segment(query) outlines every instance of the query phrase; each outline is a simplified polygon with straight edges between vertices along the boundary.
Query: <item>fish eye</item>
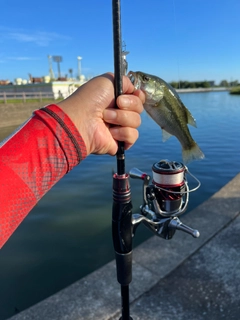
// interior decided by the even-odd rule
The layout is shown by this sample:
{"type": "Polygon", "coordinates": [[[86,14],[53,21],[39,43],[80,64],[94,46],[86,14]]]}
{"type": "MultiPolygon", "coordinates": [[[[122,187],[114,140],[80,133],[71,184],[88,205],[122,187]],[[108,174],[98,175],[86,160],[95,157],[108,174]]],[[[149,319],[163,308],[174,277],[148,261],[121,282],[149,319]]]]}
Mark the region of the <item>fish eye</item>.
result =
{"type": "Polygon", "coordinates": [[[149,81],[150,78],[148,76],[144,75],[143,77],[143,81],[149,81]]]}

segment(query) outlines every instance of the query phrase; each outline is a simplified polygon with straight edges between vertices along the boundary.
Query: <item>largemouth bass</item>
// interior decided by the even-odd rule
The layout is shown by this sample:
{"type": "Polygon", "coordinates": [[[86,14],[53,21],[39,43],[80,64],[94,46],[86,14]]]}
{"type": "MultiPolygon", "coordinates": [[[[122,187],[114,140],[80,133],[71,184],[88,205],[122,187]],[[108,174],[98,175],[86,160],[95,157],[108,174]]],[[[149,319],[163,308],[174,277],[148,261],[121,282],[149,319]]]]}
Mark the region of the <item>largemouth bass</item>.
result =
{"type": "Polygon", "coordinates": [[[129,71],[128,76],[137,91],[137,89],[142,90],[145,94],[146,99],[144,104],[144,108],[146,111],[158,125],[162,128],[163,136],[163,141],[165,141],[173,134],[180,142],[182,146],[182,154],[183,162],[187,163],[193,160],[203,159],[204,155],[197,144],[193,139],[188,128],[188,124],[192,125],[196,128],[196,122],[189,110],[185,107],[178,94],[172,87],[161,78],[141,72],[137,72],[129,71]]]}

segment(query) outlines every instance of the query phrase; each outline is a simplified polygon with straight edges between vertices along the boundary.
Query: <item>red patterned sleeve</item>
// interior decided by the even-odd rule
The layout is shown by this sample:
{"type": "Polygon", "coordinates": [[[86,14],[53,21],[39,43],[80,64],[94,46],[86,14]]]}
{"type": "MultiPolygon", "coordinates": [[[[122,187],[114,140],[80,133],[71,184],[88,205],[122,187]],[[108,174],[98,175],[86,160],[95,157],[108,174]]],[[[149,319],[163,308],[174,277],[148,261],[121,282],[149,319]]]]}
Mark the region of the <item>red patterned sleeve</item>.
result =
{"type": "Polygon", "coordinates": [[[14,231],[34,206],[50,188],[75,166],[83,160],[86,156],[86,149],[84,141],[75,126],[66,114],[57,105],[49,105],[42,109],[35,111],[32,117],[9,137],[0,144],[0,249],[14,231]]]}

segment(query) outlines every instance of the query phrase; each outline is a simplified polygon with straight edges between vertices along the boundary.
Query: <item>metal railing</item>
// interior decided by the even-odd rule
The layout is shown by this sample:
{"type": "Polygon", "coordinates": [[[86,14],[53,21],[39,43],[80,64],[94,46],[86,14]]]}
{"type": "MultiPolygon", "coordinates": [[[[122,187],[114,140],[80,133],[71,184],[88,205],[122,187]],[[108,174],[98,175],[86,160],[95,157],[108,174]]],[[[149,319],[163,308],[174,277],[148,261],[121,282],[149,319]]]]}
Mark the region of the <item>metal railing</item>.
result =
{"type": "Polygon", "coordinates": [[[41,101],[44,99],[51,98],[49,99],[54,99],[54,94],[49,92],[8,92],[0,92],[0,101],[4,101],[4,103],[7,103],[8,101],[15,100],[19,100],[25,102],[28,100],[32,99],[36,99],[40,101],[41,101]]]}

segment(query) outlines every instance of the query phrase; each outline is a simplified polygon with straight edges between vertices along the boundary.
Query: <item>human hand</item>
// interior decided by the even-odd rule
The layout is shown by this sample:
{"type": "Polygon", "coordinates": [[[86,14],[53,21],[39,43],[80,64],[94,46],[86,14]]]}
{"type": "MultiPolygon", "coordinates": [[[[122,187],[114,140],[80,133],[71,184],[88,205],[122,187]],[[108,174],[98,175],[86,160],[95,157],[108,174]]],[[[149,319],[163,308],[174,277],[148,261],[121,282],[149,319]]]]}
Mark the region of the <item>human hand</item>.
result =
{"type": "Polygon", "coordinates": [[[138,132],[136,128],[140,125],[141,121],[140,114],[143,110],[143,104],[145,100],[145,96],[143,92],[139,90],[135,91],[134,87],[130,80],[125,75],[123,78],[123,94],[117,98],[117,103],[118,109],[114,108],[115,104],[114,91],[114,77],[112,73],[107,73],[92,79],[83,85],[65,100],[61,101],[58,105],[71,119],[79,131],[85,143],[87,151],[87,155],[91,154],[106,154],[115,155],[117,151],[118,147],[117,141],[124,141],[125,145],[125,149],[128,149],[134,144],[138,137],[138,132]]]}

